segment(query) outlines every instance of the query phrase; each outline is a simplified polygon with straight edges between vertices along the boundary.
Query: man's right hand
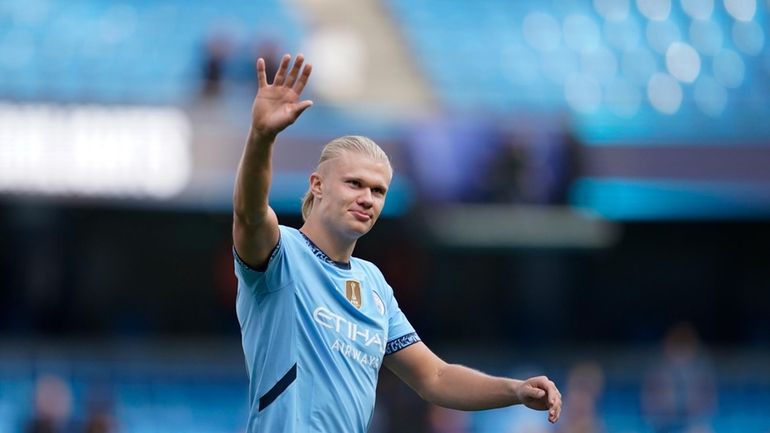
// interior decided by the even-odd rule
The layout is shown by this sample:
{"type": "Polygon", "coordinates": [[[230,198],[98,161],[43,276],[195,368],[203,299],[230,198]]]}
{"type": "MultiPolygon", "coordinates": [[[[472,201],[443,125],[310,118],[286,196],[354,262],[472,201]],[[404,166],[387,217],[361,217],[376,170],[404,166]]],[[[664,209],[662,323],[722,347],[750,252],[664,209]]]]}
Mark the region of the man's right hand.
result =
{"type": "Polygon", "coordinates": [[[257,62],[258,82],[258,91],[252,107],[252,130],[261,136],[274,138],[281,131],[296,121],[303,111],[312,106],[312,101],[308,100],[299,101],[300,96],[309,78],[312,68],[311,64],[306,64],[303,69],[304,58],[302,54],[298,54],[293,66],[289,72],[291,56],[287,54],[282,58],[277,72],[272,84],[268,84],[265,69],[265,61],[260,57],[257,62]]]}

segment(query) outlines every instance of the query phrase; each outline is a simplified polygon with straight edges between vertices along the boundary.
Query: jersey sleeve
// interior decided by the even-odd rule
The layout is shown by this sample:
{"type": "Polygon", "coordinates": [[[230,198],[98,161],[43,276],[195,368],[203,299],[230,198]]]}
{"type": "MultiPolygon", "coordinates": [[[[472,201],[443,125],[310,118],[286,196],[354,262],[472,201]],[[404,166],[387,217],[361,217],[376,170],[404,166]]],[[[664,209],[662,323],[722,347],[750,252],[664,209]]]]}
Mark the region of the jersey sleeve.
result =
{"type": "Polygon", "coordinates": [[[392,288],[388,286],[387,300],[388,326],[388,339],[385,352],[386,356],[397,352],[411,345],[420,341],[420,338],[397,303],[392,288]]]}
{"type": "Polygon", "coordinates": [[[239,291],[246,287],[250,291],[258,294],[272,292],[277,290],[284,286],[287,272],[285,272],[286,264],[287,247],[284,234],[281,233],[277,244],[273,249],[265,266],[261,269],[257,269],[250,266],[243,261],[233,246],[234,268],[235,274],[238,280],[239,291]]]}

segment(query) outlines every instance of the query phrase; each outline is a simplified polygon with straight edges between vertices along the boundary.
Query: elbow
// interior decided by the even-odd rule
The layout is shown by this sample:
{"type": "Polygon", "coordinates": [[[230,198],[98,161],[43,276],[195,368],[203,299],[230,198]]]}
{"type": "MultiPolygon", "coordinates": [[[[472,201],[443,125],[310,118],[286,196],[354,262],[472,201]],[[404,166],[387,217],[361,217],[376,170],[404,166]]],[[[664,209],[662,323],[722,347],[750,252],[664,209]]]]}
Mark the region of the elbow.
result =
{"type": "Polygon", "coordinates": [[[421,399],[430,404],[442,407],[447,407],[443,402],[439,397],[439,396],[433,393],[428,391],[429,392],[419,392],[417,393],[421,399]]]}
{"type": "Polygon", "coordinates": [[[427,389],[426,391],[417,392],[421,399],[433,405],[449,409],[459,410],[463,410],[462,406],[457,404],[453,399],[436,390],[431,389],[427,389]]]}
{"type": "Polygon", "coordinates": [[[446,403],[443,398],[443,394],[441,391],[441,382],[444,375],[444,371],[443,368],[437,368],[432,374],[416,384],[415,391],[423,400],[429,403],[440,406],[445,406],[446,403]]]}

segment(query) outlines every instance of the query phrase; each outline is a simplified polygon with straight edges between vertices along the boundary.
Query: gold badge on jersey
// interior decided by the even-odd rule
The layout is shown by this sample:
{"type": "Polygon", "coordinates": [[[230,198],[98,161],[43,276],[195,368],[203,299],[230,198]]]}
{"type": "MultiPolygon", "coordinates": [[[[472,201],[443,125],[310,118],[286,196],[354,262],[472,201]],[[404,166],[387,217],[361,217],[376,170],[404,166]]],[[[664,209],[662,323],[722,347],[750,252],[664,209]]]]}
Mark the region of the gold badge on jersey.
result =
{"type": "Polygon", "coordinates": [[[361,291],[361,286],[359,281],[353,280],[345,280],[345,294],[348,301],[358,309],[360,309],[362,304],[361,291]]]}

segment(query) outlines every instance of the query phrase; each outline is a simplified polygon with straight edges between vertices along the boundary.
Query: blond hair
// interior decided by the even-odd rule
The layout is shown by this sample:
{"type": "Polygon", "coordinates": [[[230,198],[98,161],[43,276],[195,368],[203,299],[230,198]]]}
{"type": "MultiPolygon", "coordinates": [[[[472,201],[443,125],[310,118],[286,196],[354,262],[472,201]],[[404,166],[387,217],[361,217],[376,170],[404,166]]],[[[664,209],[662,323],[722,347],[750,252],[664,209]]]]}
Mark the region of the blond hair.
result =
{"type": "MultiPolygon", "coordinates": [[[[391,169],[390,161],[387,155],[374,141],[367,137],[361,136],[342,136],[329,142],[323,147],[316,171],[320,169],[321,164],[327,161],[338,157],[347,152],[358,153],[369,157],[377,161],[386,162],[391,169]]],[[[314,202],[314,196],[310,187],[302,199],[302,214],[303,220],[307,220],[312,210],[314,202]]]]}

